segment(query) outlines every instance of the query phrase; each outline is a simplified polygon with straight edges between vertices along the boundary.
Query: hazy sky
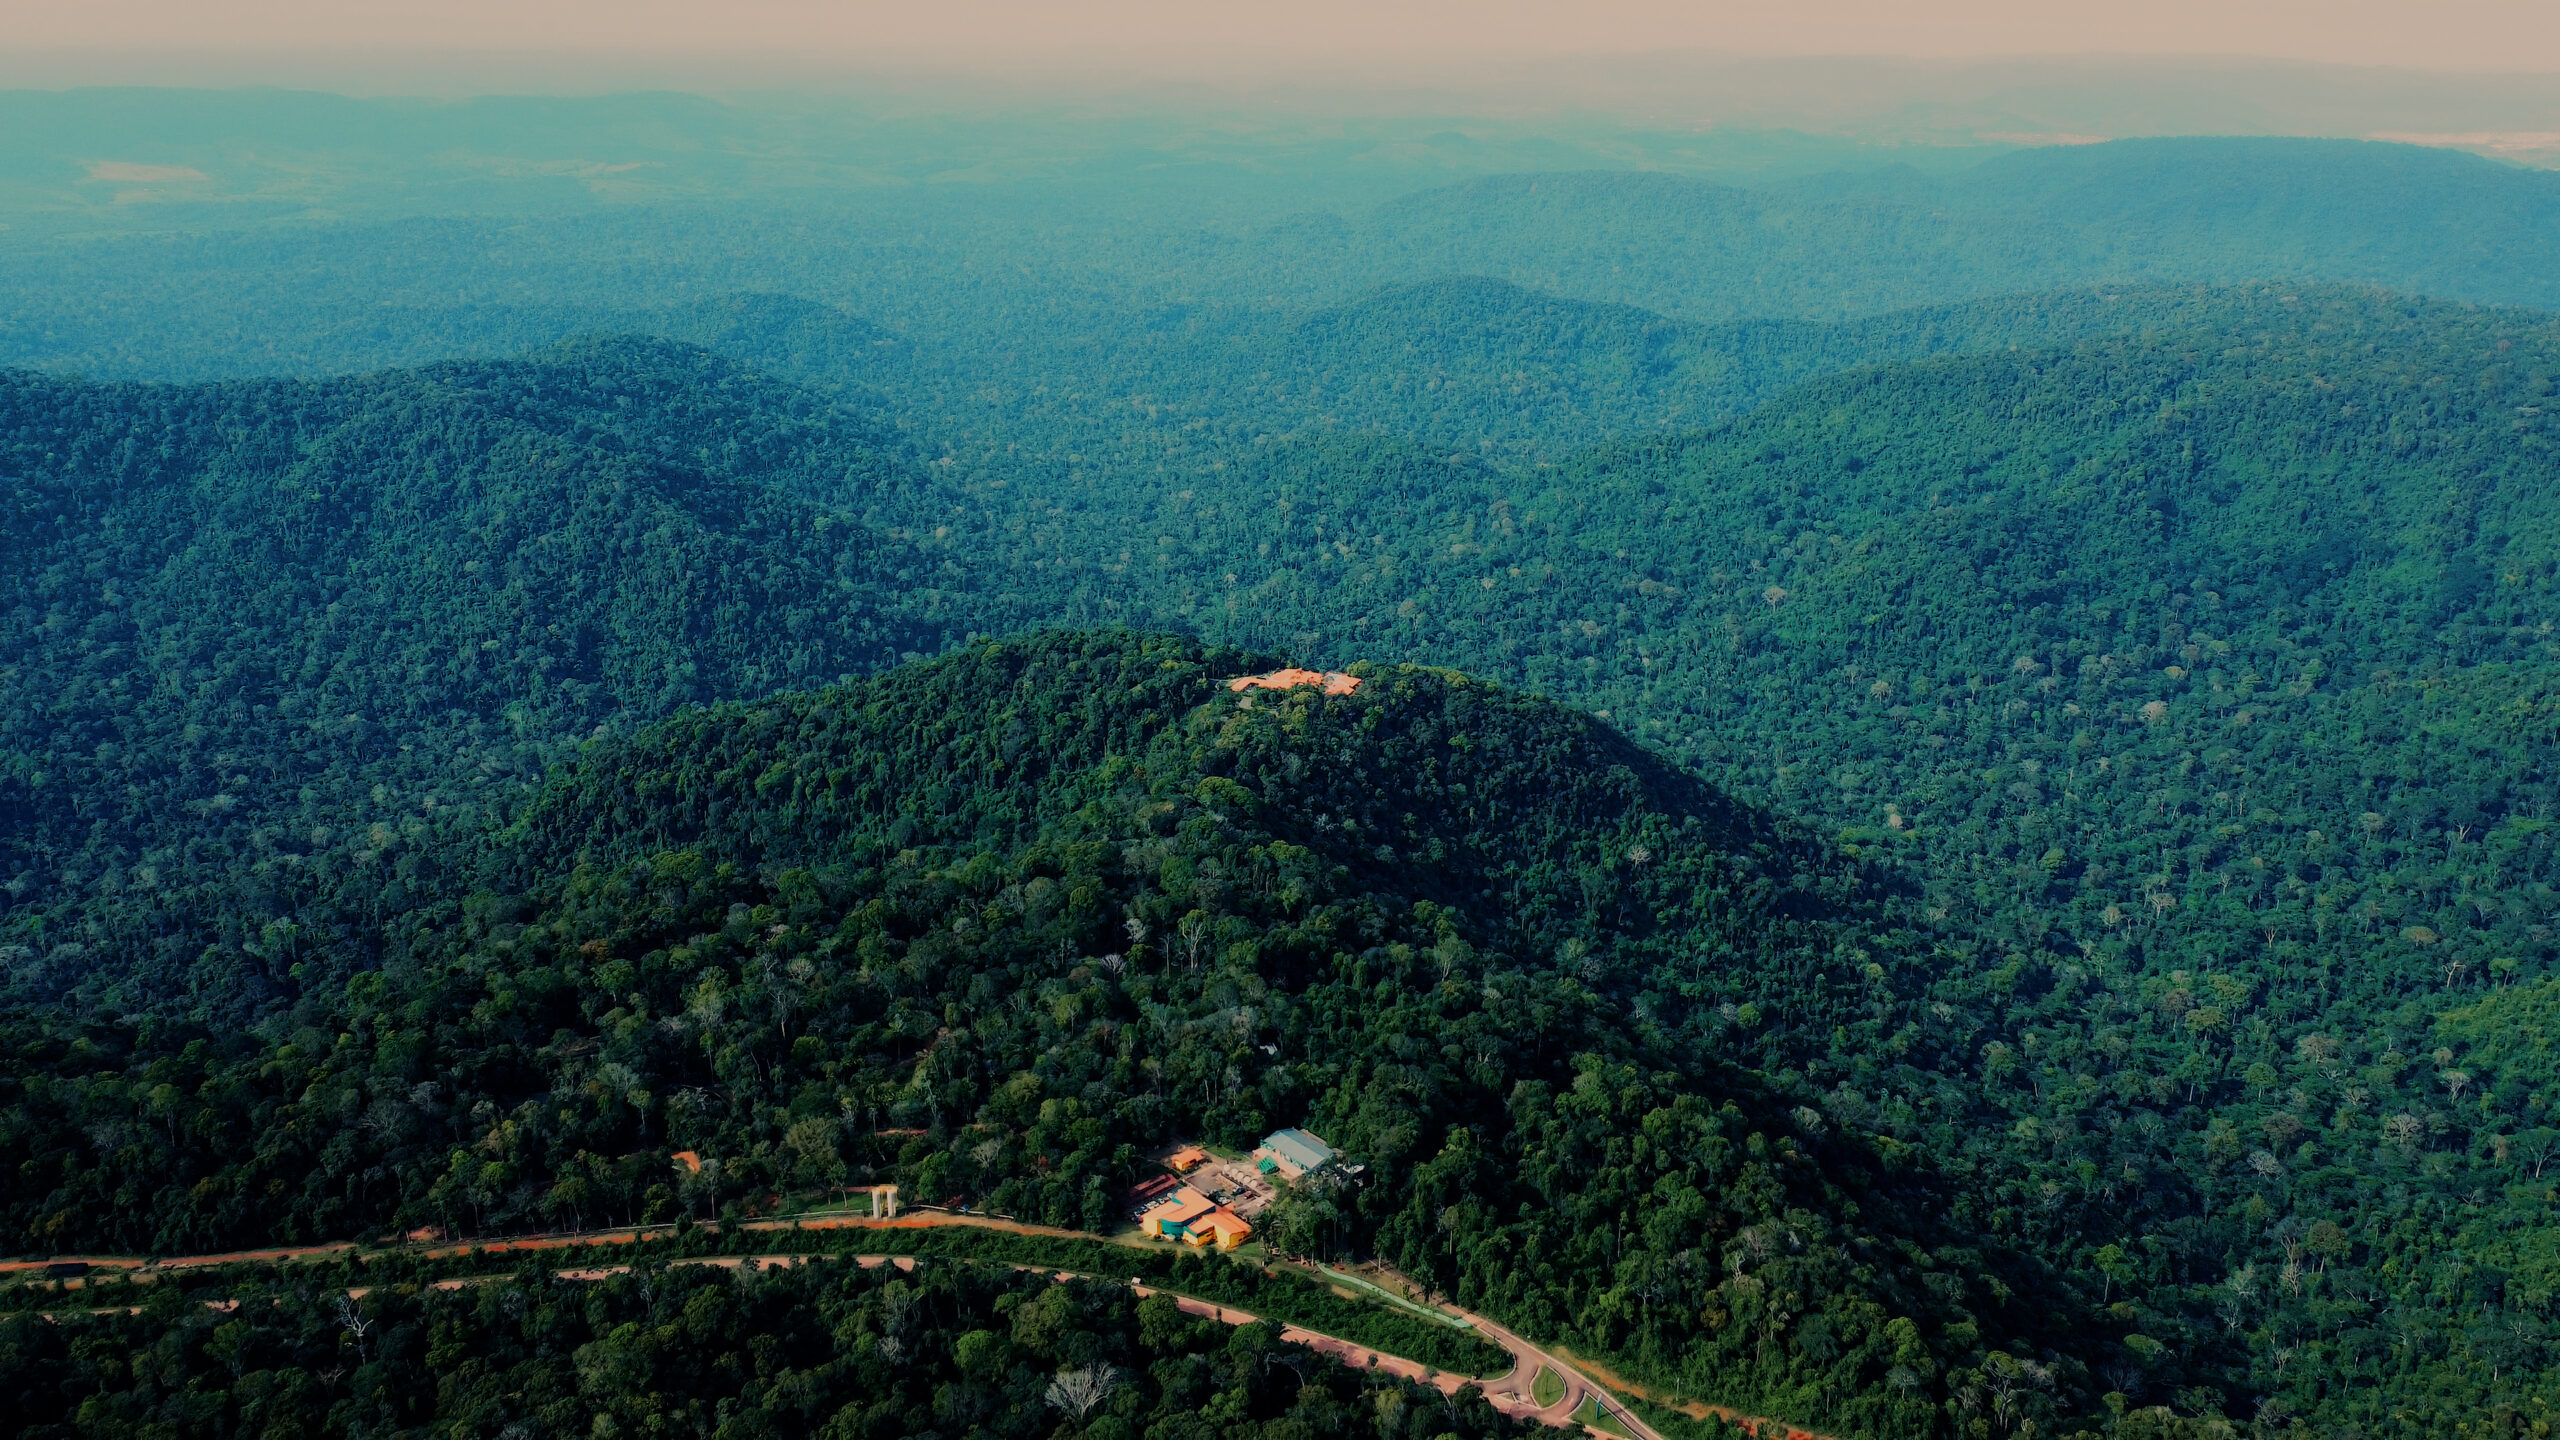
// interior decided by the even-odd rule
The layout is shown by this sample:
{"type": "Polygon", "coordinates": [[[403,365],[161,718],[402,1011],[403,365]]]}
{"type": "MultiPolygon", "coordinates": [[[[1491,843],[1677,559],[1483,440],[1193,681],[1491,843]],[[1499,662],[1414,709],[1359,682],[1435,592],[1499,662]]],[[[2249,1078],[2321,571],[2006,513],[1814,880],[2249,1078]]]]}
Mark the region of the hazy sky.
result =
{"type": "Polygon", "coordinates": [[[1222,71],[1259,64],[1350,63],[1443,56],[1699,49],[1739,54],[1973,56],[2037,54],[2250,55],[2370,65],[2560,72],[2560,0],[1828,0],[1271,0],[1251,4],[1209,0],[444,0],[97,0],[44,6],[21,0],[10,13],[0,51],[117,50],[459,50],[771,52],[878,65],[909,58],[1014,65],[1028,60],[1178,69],[1188,59],[1222,71]]]}

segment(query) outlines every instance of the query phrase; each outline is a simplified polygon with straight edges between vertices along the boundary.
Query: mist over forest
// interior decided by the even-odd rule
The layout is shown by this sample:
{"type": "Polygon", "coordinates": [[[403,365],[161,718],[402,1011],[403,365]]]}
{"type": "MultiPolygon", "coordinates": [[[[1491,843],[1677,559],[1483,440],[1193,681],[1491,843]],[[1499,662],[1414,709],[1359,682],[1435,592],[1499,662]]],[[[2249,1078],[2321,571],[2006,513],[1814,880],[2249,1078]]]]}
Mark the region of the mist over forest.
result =
{"type": "Polygon", "coordinates": [[[29,1436],[1410,1437],[1599,1434],[1975,1440],[2547,1436],[2560,1417],[2560,191],[2537,87],[2305,73],[1894,69],[1732,72],[1712,123],[1667,110],[1684,74],[1629,65],[1415,98],[613,92],[427,99],[268,88],[0,91],[0,1253],[0,1370],[29,1436]],[[1332,1163],[1267,1177],[1242,1246],[1182,1245],[1137,1222],[1179,1146],[1245,1171],[1283,1128],[1320,1136],[1332,1163]],[[1531,102],[1615,83],[1621,111],[1531,102]],[[912,1227],[857,1229],[891,1185],[912,1227]]]}

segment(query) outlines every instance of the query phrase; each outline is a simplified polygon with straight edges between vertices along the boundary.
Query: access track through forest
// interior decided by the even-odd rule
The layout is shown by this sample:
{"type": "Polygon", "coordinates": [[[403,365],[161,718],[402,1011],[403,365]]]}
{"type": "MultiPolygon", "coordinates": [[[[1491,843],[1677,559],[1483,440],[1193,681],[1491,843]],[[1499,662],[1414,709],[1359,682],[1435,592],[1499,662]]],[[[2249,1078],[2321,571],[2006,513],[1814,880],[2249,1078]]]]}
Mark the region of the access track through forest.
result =
{"type": "MultiPolygon", "coordinates": [[[[1560,1350],[1539,1346],[1490,1318],[1442,1301],[1414,1300],[1414,1286],[1389,1270],[1365,1267],[1405,1294],[1406,1308],[1424,1306],[1464,1324],[1509,1355],[1513,1365],[1501,1375],[1478,1378],[1454,1374],[1344,1338],[1280,1321],[1281,1337],[1355,1368],[1389,1374],[1451,1394],[1473,1385],[1505,1416],[1600,1434],[1575,1418],[1587,1402],[1637,1440],[1668,1440],[1588,1372],[1596,1369],[1560,1350]],[[1541,1405],[1534,1391],[1541,1371],[1551,1371],[1563,1381],[1562,1395],[1541,1405]]],[[[0,1261],[0,1278],[54,1284],[66,1293],[85,1288],[87,1274],[103,1271],[126,1280],[239,1264],[286,1264],[398,1254],[439,1259],[616,1247],[678,1238],[676,1225],[648,1225],[468,1240],[416,1239],[405,1243],[367,1247],[348,1242],[158,1258],[92,1256],[0,1261]]],[[[896,1218],[822,1213],[734,1222],[743,1234],[839,1230],[883,1231],[968,1227],[1089,1242],[1100,1238],[1085,1232],[977,1215],[926,1212],[896,1218]]],[[[788,1253],[680,1257],[666,1264],[773,1270],[817,1260],[851,1259],[866,1269],[889,1265],[911,1270],[920,1257],[890,1253],[788,1253]]],[[[1264,1318],[1248,1310],[1125,1278],[1139,1296],[1168,1293],[1186,1313],[1233,1325],[1256,1324],[1264,1318]]],[[[1770,1440],[1835,1440],[1795,1425],[1719,1407],[1697,1407],[1770,1440]]],[[[559,1279],[590,1282],[630,1271],[629,1263],[557,1269],[559,1279]]],[[[503,1275],[451,1277],[429,1282],[431,1288],[448,1292],[505,1279],[503,1275]]],[[[139,1305],[39,1311],[48,1320],[74,1314],[139,1313],[139,1305]]],[[[1035,1264],[1002,1262],[1064,1279],[1121,1280],[1035,1264]]],[[[209,1301],[213,1309],[235,1309],[238,1301],[209,1301]]],[[[722,1225],[704,1222],[697,1229],[718,1234],[722,1225]]],[[[357,1286],[347,1294],[360,1299],[371,1287],[357,1286]]]]}

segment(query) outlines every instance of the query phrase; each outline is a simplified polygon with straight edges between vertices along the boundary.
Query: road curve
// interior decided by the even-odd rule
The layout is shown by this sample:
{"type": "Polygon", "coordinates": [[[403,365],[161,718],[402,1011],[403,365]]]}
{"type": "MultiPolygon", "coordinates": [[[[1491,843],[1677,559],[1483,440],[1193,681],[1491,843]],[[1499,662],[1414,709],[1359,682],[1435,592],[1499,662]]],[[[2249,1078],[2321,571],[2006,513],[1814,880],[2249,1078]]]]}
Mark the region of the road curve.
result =
{"type": "MultiPolygon", "coordinates": [[[[1639,1440],[1666,1440],[1582,1368],[1487,1317],[1441,1301],[1431,1307],[1465,1323],[1513,1357],[1510,1371],[1482,1379],[1440,1372],[1416,1361],[1282,1322],[1282,1337],[1352,1366],[1433,1386],[1450,1395],[1472,1384],[1504,1415],[1560,1428],[1574,1428],[1573,1414],[1587,1398],[1596,1398],[1605,1411],[1639,1440]],[[1538,1406],[1533,1394],[1540,1370],[1552,1369],[1565,1383],[1564,1395],[1550,1405],[1538,1406]]],[[[153,1273],[240,1263],[282,1263],[395,1250],[441,1258],[626,1245],[675,1235],[672,1225],[649,1225],[589,1231],[385,1245],[369,1249],[347,1242],[168,1258],[84,1257],[0,1261],[0,1278],[70,1264],[142,1279],[153,1273]]],[[[744,1232],[845,1229],[871,1232],[958,1226],[1085,1240],[1101,1239],[1089,1233],[975,1215],[912,1213],[890,1221],[845,1213],[741,1221],[744,1232]]],[[[830,1255],[778,1254],[774,1255],[687,1257],[668,1263],[775,1269],[830,1255]]],[[[1711,1406],[1729,1421],[1789,1440],[1833,1440],[1795,1426],[1711,1406]]],[[[1261,1318],[1240,1308],[1175,1294],[1183,1311],[1240,1326],[1261,1318]]],[[[629,1271],[629,1265],[600,1265],[554,1272],[566,1280],[594,1280],[629,1271]]],[[[868,1269],[886,1263],[912,1269],[916,1256],[862,1254],[851,1257],[868,1269]]],[[[504,1276],[451,1278],[431,1283],[436,1290],[455,1290],[504,1276]]],[[[1420,1289],[1388,1268],[1376,1268],[1410,1296],[1420,1289]]],[[[139,1306],[43,1313],[49,1318],[72,1313],[138,1312],[139,1306]]],[[[54,1281],[62,1291],[84,1288],[80,1277],[54,1281]]],[[[1134,1279],[1128,1281],[1141,1296],[1158,1291],[1134,1279]]]]}

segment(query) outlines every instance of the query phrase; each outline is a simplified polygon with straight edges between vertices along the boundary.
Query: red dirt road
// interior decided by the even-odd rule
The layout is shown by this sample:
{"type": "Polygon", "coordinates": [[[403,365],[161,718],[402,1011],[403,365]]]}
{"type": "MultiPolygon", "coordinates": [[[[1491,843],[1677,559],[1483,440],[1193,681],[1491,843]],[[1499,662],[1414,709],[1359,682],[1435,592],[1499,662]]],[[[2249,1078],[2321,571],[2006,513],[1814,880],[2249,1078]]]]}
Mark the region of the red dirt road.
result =
{"type": "MultiPolygon", "coordinates": [[[[1504,1414],[1566,1429],[1585,1397],[1596,1396],[1641,1440],[1664,1439],[1616,1401],[1613,1391],[1668,1405],[1638,1386],[1558,1348],[1537,1346],[1488,1318],[1443,1302],[1435,1305],[1511,1355],[1514,1366],[1502,1375],[1479,1379],[1435,1371],[1419,1362],[1281,1322],[1282,1337],[1356,1368],[1389,1374],[1450,1393],[1475,1385],[1504,1414]],[[1532,1392],[1540,1370],[1551,1369],[1565,1380],[1565,1393],[1554,1405],[1538,1406],[1532,1392]]],[[[0,1261],[0,1276],[23,1276],[36,1286],[47,1283],[30,1273],[73,1262],[142,1281],[161,1273],[233,1264],[283,1264],[351,1255],[405,1251],[436,1259],[622,1245],[675,1236],[672,1224],[602,1230],[360,1247],[351,1242],[164,1258],[84,1257],[0,1261]]],[[[1085,1240],[1097,1238],[1087,1233],[984,1216],[929,1212],[882,1220],[845,1213],[740,1221],[742,1232],[763,1233],[816,1230],[896,1231],[958,1226],[1085,1240]]],[[[1833,1440],[1816,1432],[1721,1407],[1691,1403],[1676,1407],[1700,1419],[1712,1413],[1776,1440],[1833,1440]]],[[[836,1256],[779,1255],[684,1257],[670,1264],[771,1270],[836,1256]]],[[[1237,1308],[1176,1293],[1184,1312],[1235,1325],[1254,1323],[1261,1317],[1237,1308]]],[[[555,1272],[563,1279],[593,1281],[629,1271],[629,1265],[602,1265],[555,1272]]],[[[861,1254],[850,1257],[867,1269],[889,1264],[912,1270],[916,1256],[861,1254]]],[[[449,1292],[506,1276],[439,1279],[431,1287],[449,1292]]],[[[1379,1273],[1410,1296],[1415,1288],[1391,1271],[1379,1273]]],[[[119,1306],[80,1313],[139,1313],[139,1307],[119,1306]]],[[[80,1277],[53,1282],[62,1291],[83,1288],[80,1277]]],[[[1138,1295],[1158,1294],[1155,1288],[1131,1280],[1138,1295]]],[[[218,1309],[237,1302],[214,1301],[218,1309]]]]}

